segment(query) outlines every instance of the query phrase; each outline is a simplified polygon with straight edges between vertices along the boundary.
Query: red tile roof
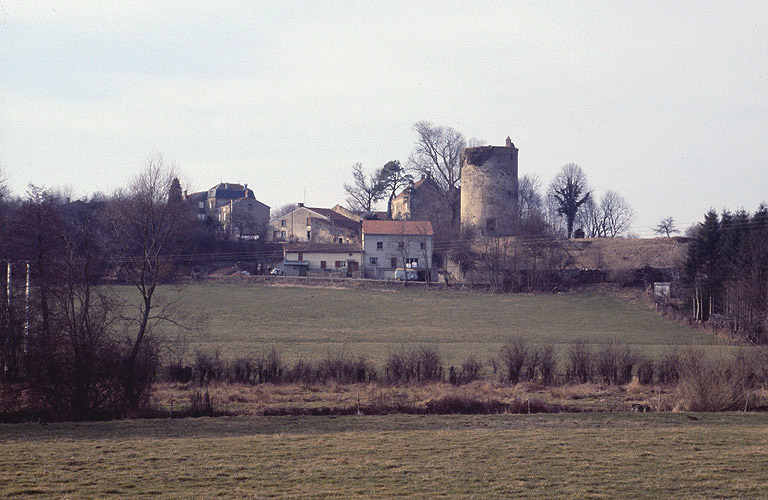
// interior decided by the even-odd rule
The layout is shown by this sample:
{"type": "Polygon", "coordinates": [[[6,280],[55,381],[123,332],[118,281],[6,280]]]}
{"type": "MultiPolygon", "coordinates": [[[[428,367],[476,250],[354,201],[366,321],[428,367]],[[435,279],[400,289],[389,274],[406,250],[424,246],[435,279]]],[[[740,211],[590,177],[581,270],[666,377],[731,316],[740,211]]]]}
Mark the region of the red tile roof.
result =
{"type": "Polygon", "coordinates": [[[378,234],[401,235],[432,235],[434,234],[432,225],[430,221],[401,221],[379,220],[364,220],[362,224],[362,230],[364,234],[378,234]]]}

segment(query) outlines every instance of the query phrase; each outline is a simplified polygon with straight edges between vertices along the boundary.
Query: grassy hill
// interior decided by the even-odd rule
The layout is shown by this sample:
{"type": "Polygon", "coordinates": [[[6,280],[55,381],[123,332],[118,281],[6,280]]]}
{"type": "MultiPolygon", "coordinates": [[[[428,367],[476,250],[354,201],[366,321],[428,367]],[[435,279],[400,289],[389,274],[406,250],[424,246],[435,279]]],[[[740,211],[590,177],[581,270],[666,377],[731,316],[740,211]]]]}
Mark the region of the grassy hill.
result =
{"type": "MultiPolygon", "coordinates": [[[[203,283],[191,285],[177,292],[167,286],[159,292],[167,299],[175,299],[178,316],[192,323],[197,316],[207,318],[198,331],[182,335],[189,355],[200,349],[211,353],[218,348],[225,357],[232,357],[275,345],[287,360],[299,356],[315,356],[339,350],[366,355],[375,362],[382,362],[389,353],[403,346],[426,344],[436,346],[447,360],[459,359],[470,353],[486,358],[515,336],[521,336],[533,343],[550,342],[563,345],[581,339],[593,344],[601,344],[617,339],[652,353],[677,345],[714,344],[717,339],[666,320],[641,304],[598,293],[541,294],[492,294],[417,288],[396,290],[342,289],[287,287],[260,285],[203,283]]],[[[161,330],[166,339],[175,340],[180,332],[176,327],[166,326],[161,330]]],[[[132,290],[127,287],[119,289],[120,294],[131,294],[132,290]]]]}

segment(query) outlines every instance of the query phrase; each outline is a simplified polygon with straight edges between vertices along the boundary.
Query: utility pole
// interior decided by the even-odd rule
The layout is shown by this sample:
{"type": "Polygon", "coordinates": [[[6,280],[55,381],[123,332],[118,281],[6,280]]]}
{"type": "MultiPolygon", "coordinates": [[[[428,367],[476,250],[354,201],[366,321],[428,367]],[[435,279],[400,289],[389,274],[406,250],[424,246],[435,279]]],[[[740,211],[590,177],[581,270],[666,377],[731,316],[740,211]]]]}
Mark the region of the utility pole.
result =
{"type": "Polygon", "coordinates": [[[23,352],[27,354],[28,348],[29,327],[30,321],[30,264],[28,260],[26,263],[26,276],[25,299],[25,327],[23,343],[23,352]]]}
{"type": "Polygon", "coordinates": [[[10,311],[11,301],[11,262],[7,260],[6,264],[7,268],[7,296],[6,294],[7,302],[7,306],[10,311]]]}

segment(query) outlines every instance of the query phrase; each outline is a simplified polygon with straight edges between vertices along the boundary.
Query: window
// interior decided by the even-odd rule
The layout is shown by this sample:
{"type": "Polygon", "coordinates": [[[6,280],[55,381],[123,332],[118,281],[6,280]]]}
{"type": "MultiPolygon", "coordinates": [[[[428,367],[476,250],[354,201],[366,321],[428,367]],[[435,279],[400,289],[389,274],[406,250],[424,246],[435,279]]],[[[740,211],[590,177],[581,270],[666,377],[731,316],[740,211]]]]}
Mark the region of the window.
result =
{"type": "Polygon", "coordinates": [[[303,260],[303,254],[304,253],[300,252],[298,254],[298,260],[301,261],[303,260]]]}
{"type": "Polygon", "coordinates": [[[496,221],[494,218],[490,218],[486,220],[486,229],[488,233],[494,233],[496,230],[496,221]]]}
{"type": "Polygon", "coordinates": [[[400,250],[404,249],[404,243],[403,241],[399,241],[397,245],[398,250],[400,250]]]}
{"type": "Polygon", "coordinates": [[[390,267],[395,268],[397,267],[397,258],[391,258],[390,265],[390,267]]]}
{"type": "Polygon", "coordinates": [[[378,260],[377,257],[370,257],[369,262],[372,265],[376,265],[378,264],[378,260]]]}
{"type": "Polygon", "coordinates": [[[281,238],[284,239],[285,239],[286,235],[286,232],[285,231],[281,231],[280,234],[281,234],[281,238]]]}
{"type": "Polygon", "coordinates": [[[250,204],[246,205],[248,206],[248,209],[252,209],[253,208],[253,204],[248,203],[250,204]]]}
{"type": "Polygon", "coordinates": [[[346,261],[335,261],[335,267],[338,268],[342,268],[346,267],[346,261]]]}
{"type": "Polygon", "coordinates": [[[378,241],[376,244],[377,251],[383,249],[383,243],[382,241],[378,241]]]}
{"type": "Polygon", "coordinates": [[[324,261],[320,261],[320,268],[322,269],[326,269],[327,263],[326,265],[326,261],[322,260],[324,261]]]}
{"type": "Polygon", "coordinates": [[[311,231],[307,231],[307,240],[311,240],[311,231]]]}
{"type": "Polygon", "coordinates": [[[343,240],[340,236],[338,239],[338,243],[341,244],[343,243],[343,240]]]}
{"type": "Polygon", "coordinates": [[[306,220],[306,224],[307,226],[311,226],[311,218],[307,218],[306,220]]]}
{"type": "Polygon", "coordinates": [[[406,267],[409,268],[414,268],[418,267],[418,258],[406,258],[406,267]]]}
{"type": "Polygon", "coordinates": [[[420,244],[420,249],[425,250],[427,247],[425,240],[424,242],[423,240],[420,244]]]}
{"type": "Polygon", "coordinates": [[[280,226],[282,227],[286,227],[286,220],[281,220],[280,226]]]}
{"type": "Polygon", "coordinates": [[[199,202],[199,205],[198,205],[200,209],[203,209],[204,207],[204,202],[199,202]]]}

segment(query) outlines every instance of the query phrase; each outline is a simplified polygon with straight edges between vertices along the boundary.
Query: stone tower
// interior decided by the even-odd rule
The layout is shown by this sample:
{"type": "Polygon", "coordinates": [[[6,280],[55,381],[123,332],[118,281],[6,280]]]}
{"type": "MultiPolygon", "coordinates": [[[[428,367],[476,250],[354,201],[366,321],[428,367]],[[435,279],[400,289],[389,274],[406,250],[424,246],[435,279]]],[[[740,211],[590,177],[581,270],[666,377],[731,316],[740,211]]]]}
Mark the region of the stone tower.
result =
{"type": "Polygon", "coordinates": [[[513,235],[518,215],[518,151],[508,136],[505,146],[468,147],[463,150],[461,156],[461,223],[462,229],[474,227],[484,234],[506,236],[513,235]]]}

